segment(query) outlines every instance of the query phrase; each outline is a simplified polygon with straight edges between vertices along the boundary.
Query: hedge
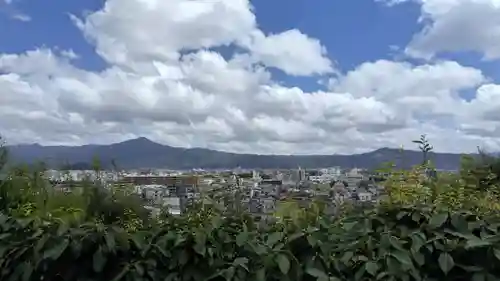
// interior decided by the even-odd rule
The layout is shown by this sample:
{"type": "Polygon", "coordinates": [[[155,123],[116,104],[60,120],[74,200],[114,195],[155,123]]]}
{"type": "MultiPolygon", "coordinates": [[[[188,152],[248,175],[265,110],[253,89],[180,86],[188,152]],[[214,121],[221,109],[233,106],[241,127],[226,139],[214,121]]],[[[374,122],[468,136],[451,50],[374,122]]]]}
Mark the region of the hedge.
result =
{"type": "Polygon", "coordinates": [[[80,281],[141,280],[183,281],[214,280],[318,280],[322,281],[353,280],[500,280],[500,247],[499,222],[493,218],[480,218],[468,212],[450,212],[414,207],[386,207],[338,219],[327,216],[311,216],[264,225],[258,224],[247,214],[220,215],[203,213],[177,218],[168,218],[157,228],[130,233],[119,227],[99,224],[85,224],[71,228],[61,221],[46,222],[35,219],[22,220],[0,215],[0,280],[76,280],[80,281]]]}

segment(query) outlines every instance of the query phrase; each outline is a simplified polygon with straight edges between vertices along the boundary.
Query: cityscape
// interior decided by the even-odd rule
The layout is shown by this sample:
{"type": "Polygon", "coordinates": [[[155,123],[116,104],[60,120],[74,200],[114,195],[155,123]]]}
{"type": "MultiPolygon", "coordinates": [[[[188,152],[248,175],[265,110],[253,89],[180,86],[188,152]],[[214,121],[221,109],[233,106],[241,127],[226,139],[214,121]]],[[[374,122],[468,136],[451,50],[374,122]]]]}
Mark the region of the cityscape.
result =
{"type": "Polygon", "coordinates": [[[79,182],[100,180],[104,186],[128,185],[133,187],[134,193],[142,198],[146,207],[154,214],[158,215],[162,210],[174,214],[180,214],[195,200],[203,199],[202,195],[216,191],[231,195],[251,213],[258,216],[274,216],[292,200],[302,206],[308,206],[312,200],[321,200],[334,212],[335,208],[345,203],[376,203],[384,193],[383,185],[377,183],[375,175],[370,175],[367,171],[355,168],[347,170],[339,167],[332,167],[323,169],[307,170],[300,168],[292,170],[247,170],[237,169],[233,170],[180,172],[160,170],[146,171],[132,171],[114,172],[100,171],[98,176],[96,171],[79,171],[73,170],[65,171],[49,170],[45,172],[45,176],[54,184],[54,188],[70,192],[72,186],[77,186],[79,182]]]}

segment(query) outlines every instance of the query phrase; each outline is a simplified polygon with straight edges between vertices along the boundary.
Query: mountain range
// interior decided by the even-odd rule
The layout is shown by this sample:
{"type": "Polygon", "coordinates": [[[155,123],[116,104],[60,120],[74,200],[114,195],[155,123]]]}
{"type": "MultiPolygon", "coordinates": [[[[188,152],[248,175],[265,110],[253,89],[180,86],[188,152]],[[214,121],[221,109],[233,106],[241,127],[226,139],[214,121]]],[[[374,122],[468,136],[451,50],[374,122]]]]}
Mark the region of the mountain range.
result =
{"type": "MultiPolygon", "coordinates": [[[[367,153],[348,155],[265,155],[232,153],[200,148],[182,148],[159,144],[146,138],[138,138],[108,145],[58,146],[43,146],[38,144],[8,145],[10,159],[14,162],[33,163],[37,161],[43,161],[51,167],[56,168],[68,165],[74,169],[89,169],[94,157],[98,157],[103,168],[110,168],[113,161],[119,168],[126,169],[155,168],[184,169],[199,168],[211,169],[232,168],[240,167],[245,168],[295,168],[299,167],[310,168],[339,166],[347,168],[354,167],[371,169],[379,167],[383,163],[391,161],[401,166],[408,167],[418,164],[422,161],[422,153],[418,151],[383,148],[367,153]]],[[[432,153],[430,156],[438,169],[449,170],[456,170],[459,166],[461,154],[443,153],[432,153]]]]}

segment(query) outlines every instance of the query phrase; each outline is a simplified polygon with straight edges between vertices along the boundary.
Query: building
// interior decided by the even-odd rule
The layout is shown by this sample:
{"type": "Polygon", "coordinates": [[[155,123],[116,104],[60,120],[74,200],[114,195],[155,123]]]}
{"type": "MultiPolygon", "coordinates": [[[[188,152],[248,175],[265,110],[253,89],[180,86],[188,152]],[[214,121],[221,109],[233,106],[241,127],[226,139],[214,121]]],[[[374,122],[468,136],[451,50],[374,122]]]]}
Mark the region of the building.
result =
{"type": "Polygon", "coordinates": [[[196,176],[182,176],[184,175],[177,176],[165,175],[167,176],[155,175],[134,175],[132,176],[126,176],[123,178],[123,182],[135,185],[151,185],[155,184],[167,186],[189,186],[195,188],[199,185],[199,178],[196,176]]]}
{"type": "Polygon", "coordinates": [[[166,197],[164,198],[163,199],[163,206],[167,207],[170,214],[177,215],[181,213],[182,211],[182,206],[181,201],[179,197],[166,197]]]}
{"type": "Polygon", "coordinates": [[[180,210],[184,210],[189,204],[193,202],[199,185],[199,177],[195,176],[173,175],[135,175],[131,176],[125,176],[123,179],[123,183],[127,184],[131,184],[135,186],[153,186],[151,185],[163,186],[165,191],[160,195],[163,197],[179,198],[179,202],[180,210]]]}
{"type": "Polygon", "coordinates": [[[363,202],[371,202],[373,198],[373,194],[365,189],[361,188],[357,190],[356,195],[358,201],[363,202]]]}

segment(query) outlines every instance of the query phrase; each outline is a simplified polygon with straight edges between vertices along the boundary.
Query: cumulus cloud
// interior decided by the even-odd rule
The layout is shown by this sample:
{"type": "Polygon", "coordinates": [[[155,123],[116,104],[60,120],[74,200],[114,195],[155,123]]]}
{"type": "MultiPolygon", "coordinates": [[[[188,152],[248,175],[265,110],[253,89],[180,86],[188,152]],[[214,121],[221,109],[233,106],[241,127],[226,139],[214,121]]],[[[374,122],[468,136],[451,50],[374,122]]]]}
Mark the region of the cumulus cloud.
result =
{"type": "MultiPolygon", "coordinates": [[[[415,35],[406,49],[406,53],[415,57],[430,59],[443,52],[474,51],[483,55],[484,59],[489,60],[500,59],[500,1],[496,0],[417,0],[421,5],[421,14],[420,21],[424,23],[424,27],[419,33],[415,35]]],[[[379,0],[392,5],[415,0],[379,0]]]]}
{"type": "Polygon", "coordinates": [[[248,47],[251,51],[254,59],[263,62],[266,66],[275,67],[281,69],[288,74],[299,76],[303,75],[305,76],[313,74],[325,74],[333,71],[333,67],[331,62],[326,56],[327,51],[317,39],[312,39],[307,36],[296,29],[292,29],[278,34],[272,34],[266,37],[260,32],[256,32],[253,37],[251,42],[248,47]]]}
{"type": "Polygon", "coordinates": [[[108,65],[103,71],[91,71],[78,68],[71,62],[80,55],[70,51],[39,49],[17,54],[0,54],[0,131],[11,143],[30,142],[55,144],[110,143],[142,135],[169,145],[188,147],[205,147],[227,151],[257,153],[354,153],[387,146],[398,147],[426,132],[439,150],[455,151],[472,150],[483,143],[500,148],[494,112],[500,105],[495,99],[500,93],[498,85],[491,84],[480,70],[449,61],[442,61],[421,65],[383,60],[367,62],[348,72],[331,79],[327,90],[307,92],[297,87],[287,87],[272,79],[269,68],[277,68],[290,75],[298,76],[323,75],[337,72],[322,43],[294,29],[268,35],[258,29],[254,12],[248,0],[193,1],[183,0],[108,0],[102,9],[81,18],[73,17],[74,22],[108,65]],[[238,51],[231,57],[215,51],[221,46],[228,46],[238,51]],[[489,132],[473,131],[473,125],[485,123],[492,124],[489,132]],[[467,101],[461,98],[462,91],[477,91],[477,98],[467,101]]]}
{"type": "Polygon", "coordinates": [[[287,73],[295,75],[306,75],[331,71],[332,67],[325,50],[318,40],[311,38],[297,30],[292,30],[266,36],[257,28],[256,19],[249,0],[190,1],[182,0],[163,1],[157,0],[140,1],[136,0],[127,0],[121,1],[111,0],[106,2],[104,8],[82,19],[73,16],[73,20],[89,39],[95,43],[99,54],[110,63],[130,66],[134,62],[156,60],[178,60],[181,51],[191,51],[203,48],[234,45],[247,49],[251,52],[252,58],[268,66],[280,68],[287,73]],[[133,17],[129,12],[134,11],[133,17]]]}

